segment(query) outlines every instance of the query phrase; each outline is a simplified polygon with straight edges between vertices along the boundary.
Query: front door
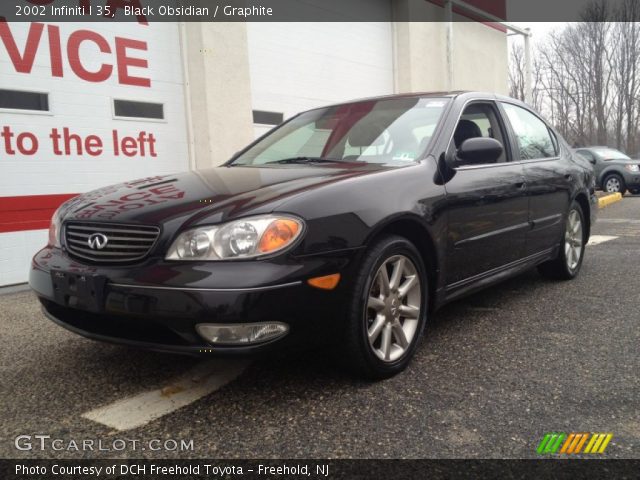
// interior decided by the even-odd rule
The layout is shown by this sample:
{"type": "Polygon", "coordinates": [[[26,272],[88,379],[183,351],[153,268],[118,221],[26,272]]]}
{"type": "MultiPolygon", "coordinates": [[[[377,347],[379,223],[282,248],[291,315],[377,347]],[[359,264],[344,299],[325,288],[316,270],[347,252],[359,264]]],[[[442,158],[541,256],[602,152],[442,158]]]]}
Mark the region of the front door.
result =
{"type": "Polygon", "coordinates": [[[447,292],[451,294],[471,283],[499,272],[504,267],[524,257],[526,231],[528,227],[528,201],[525,194],[526,187],[522,163],[512,163],[511,150],[504,123],[494,102],[483,101],[470,104],[464,109],[446,155],[453,155],[465,139],[480,136],[491,137],[501,142],[505,150],[498,162],[457,167],[452,173],[452,177],[445,182],[448,208],[448,249],[446,274],[447,292]]]}

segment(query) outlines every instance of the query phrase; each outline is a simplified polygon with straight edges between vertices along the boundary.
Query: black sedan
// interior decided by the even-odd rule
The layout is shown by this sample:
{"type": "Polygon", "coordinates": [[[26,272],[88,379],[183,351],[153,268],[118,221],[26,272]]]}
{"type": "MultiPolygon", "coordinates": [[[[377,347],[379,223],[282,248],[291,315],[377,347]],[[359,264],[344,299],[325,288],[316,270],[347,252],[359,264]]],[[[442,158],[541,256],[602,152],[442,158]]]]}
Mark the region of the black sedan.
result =
{"type": "Polygon", "coordinates": [[[50,320],[89,338],[159,350],[196,354],[242,354],[314,342],[329,343],[342,353],[340,358],[359,374],[371,378],[385,378],[404,369],[415,351],[431,313],[443,304],[536,266],[544,276],[568,280],[578,275],[595,213],[594,176],[591,164],[575,153],[547,123],[521,102],[498,95],[466,92],[400,95],[363,100],[302,112],[253,143],[222,166],[183,174],[146,178],[88,192],[63,204],[52,218],[48,245],[34,256],[29,281],[50,320]]]}

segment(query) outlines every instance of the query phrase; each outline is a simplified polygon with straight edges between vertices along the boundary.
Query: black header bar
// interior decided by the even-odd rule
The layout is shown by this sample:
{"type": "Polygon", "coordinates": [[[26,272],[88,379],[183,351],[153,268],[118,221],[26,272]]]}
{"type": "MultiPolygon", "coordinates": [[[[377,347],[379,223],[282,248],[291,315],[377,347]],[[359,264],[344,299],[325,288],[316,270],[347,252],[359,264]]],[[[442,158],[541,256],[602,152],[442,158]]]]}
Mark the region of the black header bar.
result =
{"type": "MultiPolygon", "coordinates": [[[[185,22],[367,22],[411,21],[423,22],[448,20],[446,5],[449,0],[1,0],[0,5],[0,17],[9,22],[137,22],[144,25],[154,22],[178,21],[185,22]]],[[[451,0],[452,21],[480,21],[489,22],[500,19],[509,22],[580,21],[584,19],[585,8],[594,1],[605,1],[612,15],[619,0],[451,0]],[[477,11],[486,12],[488,16],[479,15],[477,11]]]]}

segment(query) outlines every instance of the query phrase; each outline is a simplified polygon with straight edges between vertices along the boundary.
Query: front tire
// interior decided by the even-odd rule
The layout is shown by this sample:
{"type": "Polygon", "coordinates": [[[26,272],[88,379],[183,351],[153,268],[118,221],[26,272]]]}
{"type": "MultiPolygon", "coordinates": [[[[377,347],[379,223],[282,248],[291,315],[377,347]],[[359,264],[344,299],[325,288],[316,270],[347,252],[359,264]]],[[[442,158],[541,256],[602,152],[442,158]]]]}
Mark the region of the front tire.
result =
{"type": "Polygon", "coordinates": [[[616,174],[610,174],[603,180],[603,190],[608,193],[620,193],[624,195],[626,191],[624,180],[620,175],[616,174]]]}
{"type": "Polygon", "coordinates": [[[579,203],[573,201],[569,209],[565,223],[565,232],[562,245],[556,258],[538,266],[538,270],[543,276],[554,279],[563,280],[569,280],[574,278],[578,275],[583,261],[586,241],[586,228],[584,213],[579,203]]]}
{"type": "Polygon", "coordinates": [[[393,376],[407,367],[418,345],[426,324],[428,287],[426,271],[420,254],[414,245],[405,238],[397,236],[387,236],[376,241],[365,253],[357,275],[348,313],[345,343],[347,357],[350,369],[357,375],[369,379],[381,379],[393,376]]]}

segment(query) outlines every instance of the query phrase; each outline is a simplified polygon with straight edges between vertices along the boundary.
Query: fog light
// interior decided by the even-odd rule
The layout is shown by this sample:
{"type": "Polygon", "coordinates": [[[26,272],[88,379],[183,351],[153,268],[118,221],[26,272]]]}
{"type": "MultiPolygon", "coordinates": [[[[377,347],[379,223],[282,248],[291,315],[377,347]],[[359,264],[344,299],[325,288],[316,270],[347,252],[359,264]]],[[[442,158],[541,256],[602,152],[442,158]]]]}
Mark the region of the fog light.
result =
{"type": "Polygon", "coordinates": [[[196,325],[196,329],[200,336],[210,343],[222,345],[222,344],[233,345],[253,344],[275,339],[285,335],[289,329],[288,325],[280,322],[271,322],[267,323],[220,324],[200,324],[196,325]]]}

